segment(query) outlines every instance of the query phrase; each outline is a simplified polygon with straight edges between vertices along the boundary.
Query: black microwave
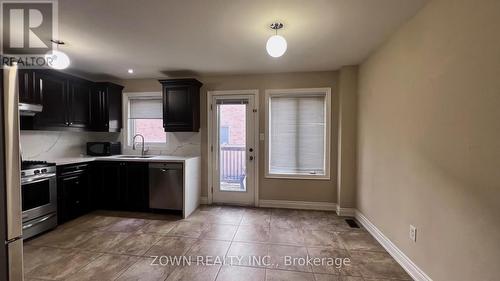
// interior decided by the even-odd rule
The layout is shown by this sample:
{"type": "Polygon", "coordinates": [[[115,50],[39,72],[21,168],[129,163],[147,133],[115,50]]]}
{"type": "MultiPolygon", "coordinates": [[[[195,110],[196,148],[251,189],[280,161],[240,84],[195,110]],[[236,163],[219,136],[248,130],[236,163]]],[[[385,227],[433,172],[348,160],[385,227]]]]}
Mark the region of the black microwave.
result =
{"type": "Polygon", "coordinates": [[[87,155],[92,156],[108,156],[121,154],[121,143],[119,142],[87,142],[87,155]]]}

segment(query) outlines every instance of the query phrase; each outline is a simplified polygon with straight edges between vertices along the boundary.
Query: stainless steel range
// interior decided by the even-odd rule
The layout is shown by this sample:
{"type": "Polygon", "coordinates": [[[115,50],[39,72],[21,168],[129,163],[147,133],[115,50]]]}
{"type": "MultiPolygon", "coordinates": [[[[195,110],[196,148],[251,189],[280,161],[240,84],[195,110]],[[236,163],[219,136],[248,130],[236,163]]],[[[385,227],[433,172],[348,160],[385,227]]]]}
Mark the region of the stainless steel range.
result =
{"type": "Polygon", "coordinates": [[[53,228],[57,227],[57,187],[56,168],[55,164],[42,161],[23,161],[21,174],[22,196],[22,211],[23,233],[23,239],[26,239],[53,228]]]}

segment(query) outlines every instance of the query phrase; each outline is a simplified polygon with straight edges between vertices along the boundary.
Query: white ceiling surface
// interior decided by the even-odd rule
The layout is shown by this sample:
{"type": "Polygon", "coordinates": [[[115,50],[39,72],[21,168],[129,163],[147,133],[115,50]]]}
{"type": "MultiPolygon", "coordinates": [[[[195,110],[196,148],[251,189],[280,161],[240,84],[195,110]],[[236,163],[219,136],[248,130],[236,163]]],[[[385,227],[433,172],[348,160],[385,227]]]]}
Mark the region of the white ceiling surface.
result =
{"type": "Polygon", "coordinates": [[[342,66],[360,63],[393,32],[420,9],[427,0],[183,0],[59,0],[59,38],[68,44],[60,48],[71,57],[73,71],[105,77],[112,76],[119,78],[157,78],[187,72],[209,75],[335,70],[342,66]],[[288,40],[288,50],[282,58],[269,57],[265,50],[266,41],[274,32],[267,26],[275,20],[283,22],[285,26],[279,33],[288,40]],[[136,70],[132,76],[126,72],[129,68],[136,70]]]}

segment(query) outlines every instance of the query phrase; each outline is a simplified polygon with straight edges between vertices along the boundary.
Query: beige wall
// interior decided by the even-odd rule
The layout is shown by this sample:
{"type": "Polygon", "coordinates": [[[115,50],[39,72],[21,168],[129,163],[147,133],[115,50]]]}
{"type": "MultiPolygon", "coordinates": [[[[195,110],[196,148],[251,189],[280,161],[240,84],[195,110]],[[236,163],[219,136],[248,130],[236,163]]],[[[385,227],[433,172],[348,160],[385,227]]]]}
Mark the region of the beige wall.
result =
{"type": "MultiPolygon", "coordinates": [[[[259,183],[259,199],[274,200],[284,200],[326,202],[336,203],[337,199],[336,183],[337,169],[337,143],[338,103],[337,86],[338,72],[309,72],[304,73],[269,74],[261,75],[233,75],[202,77],[197,77],[204,84],[201,91],[201,138],[202,148],[201,152],[202,160],[202,196],[207,196],[207,173],[208,169],[207,156],[207,128],[206,107],[207,91],[220,90],[233,90],[258,89],[260,96],[260,132],[264,132],[265,115],[264,110],[264,89],[298,88],[321,87],[330,87],[332,91],[332,108],[331,165],[331,180],[294,180],[268,179],[264,178],[264,142],[260,140],[259,171],[260,176],[259,183]]],[[[159,82],[155,79],[135,79],[117,82],[125,86],[124,92],[151,91],[162,91],[159,82]]]]}
{"type": "Polygon", "coordinates": [[[343,208],[354,208],[356,204],[356,157],[357,120],[358,92],[358,66],[347,66],[341,68],[339,76],[339,86],[338,94],[339,98],[338,153],[338,159],[337,164],[338,172],[337,189],[338,207],[343,208]]]}
{"type": "Polygon", "coordinates": [[[361,66],[359,76],[358,187],[358,209],[435,281],[499,280],[500,272],[500,105],[500,0],[434,0],[422,10],[361,66]],[[418,240],[415,244],[408,239],[409,224],[418,226],[418,240]]]}

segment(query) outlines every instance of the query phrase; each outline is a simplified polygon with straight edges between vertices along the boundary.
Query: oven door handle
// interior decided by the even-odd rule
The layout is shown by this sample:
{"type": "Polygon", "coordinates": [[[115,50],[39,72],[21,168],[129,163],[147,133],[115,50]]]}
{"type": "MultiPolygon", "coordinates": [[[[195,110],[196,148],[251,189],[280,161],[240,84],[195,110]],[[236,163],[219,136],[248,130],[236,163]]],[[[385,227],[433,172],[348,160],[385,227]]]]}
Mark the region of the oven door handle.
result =
{"type": "Polygon", "coordinates": [[[47,174],[42,177],[29,178],[25,179],[21,179],[21,184],[29,184],[36,183],[44,181],[49,180],[57,175],[55,174],[57,173],[49,173],[51,174],[47,174]]]}
{"type": "Polygon", "coordinates": [[[34,222],[24,225],[23,226],[23,230],[30,228],[51,218],[55,216],[55,214],[51,214],[49,215],[44,217],[34,222]]]}

